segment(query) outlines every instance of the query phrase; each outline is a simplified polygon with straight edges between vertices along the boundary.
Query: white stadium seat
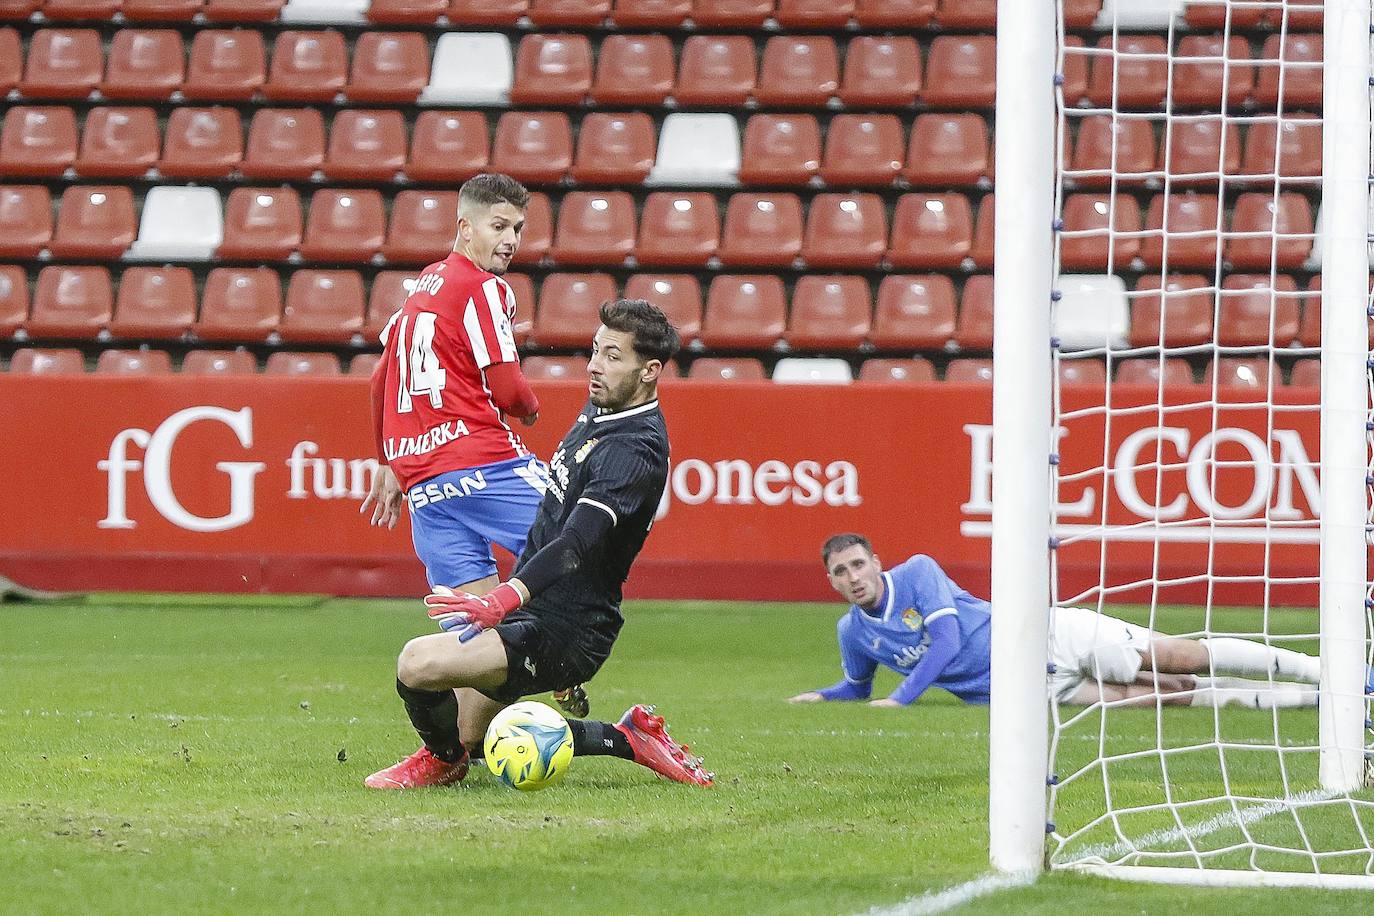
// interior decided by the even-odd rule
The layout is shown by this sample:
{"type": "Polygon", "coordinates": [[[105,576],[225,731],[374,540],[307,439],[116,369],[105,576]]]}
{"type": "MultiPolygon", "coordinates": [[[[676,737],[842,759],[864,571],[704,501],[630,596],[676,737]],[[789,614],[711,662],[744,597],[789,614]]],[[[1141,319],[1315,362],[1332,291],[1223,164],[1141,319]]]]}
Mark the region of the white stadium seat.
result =
{"type": "Polygon", "coordinates": [[[144,202],[138,236],[125,256],[132,260],[211,260],[223,240],[223,209],[219,192],[212,188],[171,186],[162,186],[150,189],[144,202]]]}
{"type": "Polygon", "coordinates": [[[1117,275],[1064,275],[1059,278],[1060,299],[1055,310],[1054,335],[1059,338],[1061,348],[1068,350],[1099,348],[1124,348],[1128,344],[1129,312],[1124,281],[1117,275]]]}
{"type": "Polygon", "coordinates": [[[1105,0],[1095,23],[1097,29],[1110,29],[1115,24],[1118,29],[1150,29],[1165,30],[1175,18],[1182,24],[1181,16],[1185,0],[1105,0]]]}
{"type": "Polygon", "coordinates": [[[802,358],[791,357],[778,360],[771,377],[774,382],[786,384],[841,384],[853,382],[852,368],[846,360],[835,358],[802,358]]]}
{"type": "Polygon", "coordinates": [[[741,149],[738,123],[732,115],[720,113],[673,113],[664,119],[657,150],[657,158],[645,184],[654,185],[736,185],[741,160],[741,149]]]}
{"type": "Polygon", "coordinates": [[[421,91],[418,101],[420,105],[476,104],[507,104],[513,80],[513,57],[509,38],[505,34],[488,32],[448,32],[439,37],[434,53],[429,84],[421,91]]]}
{"type": "Polygon", "coordinates": [[[288,0],[279,13],[279,21],[288,23],[366,24],[367,20],[366,13],[372,0],[288,0]]]}

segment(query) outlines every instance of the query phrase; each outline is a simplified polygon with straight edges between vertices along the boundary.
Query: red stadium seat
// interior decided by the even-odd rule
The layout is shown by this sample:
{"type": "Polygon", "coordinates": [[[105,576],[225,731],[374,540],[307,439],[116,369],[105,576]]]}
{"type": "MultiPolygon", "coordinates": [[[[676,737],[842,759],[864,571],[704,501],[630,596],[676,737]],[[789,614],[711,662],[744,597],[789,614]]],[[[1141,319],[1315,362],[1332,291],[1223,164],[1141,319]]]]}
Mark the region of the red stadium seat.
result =
{"type": "Polygon", "coordinates": [[[588,347],[600,325],[599,310],[601,303],[617,298],[616,283],[610,275],[597,273],[587,274],[555,273],[545,278],[540,288],[538,305],[531,336],[540,347],[588,347]]]}
{"type": "Polygon", "coordinates": [[[306,31],[289,30],[278,33],[275,41],[268,78],[261,90],[271,100],[324,103],[333,101],[343,90],[347,81],[348,53],[341,33],[334,31],[306,31]]]}
{"type": "Polygon", "coordinates": [[[1298,359],[1293,366],[1289,386],[1311,388],[1315,389],[1320,387],[1321,365],[1320,358],[1298,359]]]}
{"type": "Polygon", "coordinates": [[[685,266],[703,266],[714,256],[720,241],[720,219],[715,196],[705,192],[654,192],[647,197],[641,216],[638,241],[634,253],[640,265],[685,266]]]}
{"type": "Polygon", "coordinates": [[[195,375],[253,375],[257,373],[257,363],[252,353],[241,349],[235,350],[194,350],[187,353],[180,368],[181,373],[195,375]]]}
{"type": "Polygon", "coordinates": [[[936,4],[935,0],[857,0],[855,8],[855,18],[861,28],[868,29],[901,28],[921,28],[926,26],[934,15],[936,4]]]}
{"type": "Polygon", "coordinates": [[[1254,74],[1250,59],[1250,48],[1247,39],[1233,34],[1227,42],[1221,36],[1201,35],[1184,35],[1179,41],[1175,52],[1174,71],[1172,77],[1172,101],[1176,106],[1217,110],[1223,106],[1223,83],[1225,94],[1224,104],[1228,106],[1239,105],[1249,98],[1254,86],[1254,74]],[[1213,60],[1193,62],[1197,58],[1209,58],[1213,60]]]}
{"type": "Polygon", "coordinates": [[[405,166],[406,177],[416,181],[461,183],[486,168],[489,157],[489,140],[486,120],[479,111],[440,111],[428,110],[420,113],[415,122],[411,140],[410,157],[405,166]]]}
{"type": "Polygon", "coordinates": [[[449,0],[447,16],[451,23],[457,25],[493,25],[513,28],[519,19],[527,13],[530,0],[449,0]]]}
{"type": "MultiPolygon", "coordinates": [[[[1322,336],[1321,330],[1322,320],[1321,274],[1315,274],[1308,283],[1308,293],[1302,314],[1299,330],[1299,343],[1305,347],[1320,347],[1322,336]]],[[[1374,323],[1371,323],[1368,338],[1369,349],[1374,349],[1374,323]]],[[[1374,295],[1374,279],[1370,280],[1370,292],[1374,295]]]]}
{"type": "Polygon", "coordinates": [[[936,380],[934,368],[928,359],[917,357],[909,359],[868,359],[861,365],[858,381],[888,383],[917,383],[932,382],[936,380]]]}
{"type": "Polygon", "coordinates": [[[603,192],[571,192],[564,197],[559,214],[556,239],[552,249],[553,260],[561,264],[619,264],[633,252],[636,227],[633,199],[626,191],[603,192]]]}
{"type": "Polygon", "coordinates": [[[1238,173],[1241,160],[1241,147],[1239,131],[1235,121],[1226,121],[1224,135],[1221,118],[1204,118],[1196,120],[1178,120],[1172,127],[1165,142],[1164,153],[1165,164],[1174,186],[1197,185],[1216,187],[1219,173],[1224,171],[1229,177],[1238,173]]]}
{"type": "Polygon", "coordinates": [[[163,22],[191,22],[203,5],[203,0],[123,0],[122,11],[127,21],[134,22],[154,21],[163,22]]]}
{"type": "Polygon", "coordinates": [[[996,19],[996,0],[940,0],[940,4],[935,16],[943,28],[954,30],[962,29],[978,31],[995,31],[996,19]]]}
{"type": "Polygon", "coordinates": [[[1271,121],[1254,123],[1248,128],[1243,159],[1240,170],[1242,174],[1267,181],[1277,174],[1285,179],[1285,183],[1317,183],[1322,175],[1322,129],[1319,117],[1309,113],[1285,111],[1278,123],[1271,121]]]}
{"type": "Polygon", "coordinates": [[[218,22],[272,22],[277,19],[285,0],[206,0],[204,14],[208,20],[218,22]]]}
{"type": "Polygon", "coordinates": [[[185,51],[180,33],[172,29],[122,29],[116,33],[112,42],[104,80],[99,87],[103,95],[112,99],[165,100],[181,87],[185,74],[185,51]]]}
{"type": "Polygon", "coordinates": [[[27,321],[29,309],[29,299],[27,278],[24,269],[16,265],[0,265],[0,335],[11,335],[27,321]]]}
{"type": "Polygon", "coordinates": [[[1280,101],[1280,71],[1282,71],[1282,102],[1285,109],[1321,106],[1323,99],[1323,36],[1319,34],[1299,34],[1289,33],[1283,36],[1275,34],[1266,39],[1260,54],[1256,60],[1257,78],[1253,97],[1262,107],[1273,108],[1280,101]]]}
{"type": "Polygon", "coordinates": [[[281,318],[282,296],[280,279],[276,271],[266,268],[215,268],[207,275],[202,295],[200,318],[194,328],[196,336],[204,340],[237,340],[261,342],[276,330],[281,318]]]}
{"type": "Polygon", "coordinates": [[[636,27],[669,28],[680,28],[687,17],[692,15],[693,0],[616,0],[612,16],[617,28],[636,27]]]}
{"type": "Polygon", "coordinates": [[[1138,201],[1128,194],[1110,194],[1070,194],[1064,203],[1060,249],[1061,266],[1070,270],[1102,273],[1125,268],[1140,252],[1139,236],[1115,235],[1109,233],[1138,233],[1142,225],[1138,201]],[[1075,232],[1087,232],[1092,234],[1079,236],[1069,235],[1075,232]]]}
{"type": "Polygon", "coordinates": [[[592,97],[599,105],[661,105],[673,89],[675,60],[671,41],[664,35],[611,34],[602,42],[597,59],[595,80],[591,90],[592,97]]]}
{"type": "Polygon", "coordinates": [[[811,267],[870,268],[876,267],[886,250],[887,228],[886,214],[881,198],[874,194],[861,193],[851,194],[825,193],[814,196],[809,210],[802,251],[803,257],[811,267]]]}
{"type": "Polygon", "coordinates": [[[533,24],[540,28],[571,26],[599,26],[610,14],[611,0],[531,0],[528,16],[533,24]]]}
{"type": "Polygon", "coordinates": [[[172,372],[170,356],[168,352],[161,350],[134,350],[106,349],[100,353],[95,368],[95,372],[106,375],[166,375],[172,372]]]}
{"type": "Polygon", "coordinates": [[[382,198],[379,192],[371,190],[320,189],[313,194],[300,253],[307,260],[338,262],[368,262],[381,249],[385,234],[385,218],[382,198]]]}
{"type": "Polygon", "coordinates": [[[992,384],[993,364],[990,359],[965,358],[952,359],[946,367],[944,380],[951,383],[972,384],[992,384]]]}
{"type": "Polygon", "coordinates": [[[749,118],[744,131],[739,179],[745,184],[803,186],[814,176],[818,174],[821,150],[820,131],[815,117],[811,115],[790,115],[756,114],[749,118]]]}
{"type": "Polygon", "coordinates": [[[314,353],[281,351],[269,354],[264,369],[264,374],[270,376],[282,376],[335,377],[343,375],[339,357],[332,352],[314,353]]]}
{"type": "Polygon", "coordinates": [[[15,351],[10,362],[9,371],[13,373],[36,374],[80,374],[85,372],[84,359],[80,350],[73,348],[40,349],[36,348],[23,348],[15,351]]]}
{"type": "Polygon", "coordinates": [[[692,35],[684,42],[680,56],[678,77],[673,96],[680,105],[717,107],[743,105],[754,89],[757,77],[754,43],[750,37],[738,35],[692,35]]]}
{"type": "MultiPolygon", "coordinates": [[[[1218,225],[1218,201],[1215,195],[1190,193],[1174,193],[1167,195],[1167,267],[1172,268],[1213,268],[1216,263],[1218,244],[1215,232],[1218,225]]],[[[1159,267],[1165,263],[1165,247],[1166,195],[1160,194],[1152,197],[1146,216],[1145,231],[1156,233],[1142,238],[1140,255],[1149,267],[1159,267]]]]}
{"type": "MultiPolygon", "coordinates": [[[[538,264],[552,248],[553,225],[552,209],[548,196],[539,192],[532,192],[526,211],[526,220],[520,246],[512,262],[514,264],[538,264]]],[[[633,218],[633,207],[631,203],[628,214],[633,218]]],[[[633,238],[632,227],[629,238],[633,238]]],[[[566,212],[566,198],[563,211],[566,212]]]]}
{"type": "Polygon", "coordinates": [[[1185,20],[1189,27],[1196,29],[1210,29],[1223,30],[1227,25],[1228,19],[1232,30],[1256,28],[1267,12],[1263,7],[1246,7],[1229,4],[1218,3],[1214,1],[1207,3],[1187,3],[1184,12],[1185,20]]]}
{"type": "Polygon", "coordinates": [[[773,13],[775,0],[694,0],[693,19],[698,28],[725,29],[756,29],[762,26],[767,18],[773,13]]]}
{"type": "Polygon", "coordinates": [[[136,222],[131,191],[128,186],[72,186],[64,190],[57,223],[50,249],[55,258],[98,259],[119,259],[136,237],[136,222]]]}
{"type": "Polygon", "coordinates": [[[528,380],[572,380],[583,381],[587,376],[588,359],[583,356],[544,356],[537,355],[524,358],[521,362],[522,372],[528,380]]]}
{"type": "Polygon", "coordinates": [[[761,106],[808,107],[822,106],[838,92],[839,82],[838,52],[833,38],[826,36],[777,35],[768,39],[765,45],[758,83],[754,94],[761,106]]]}
{"type": "Polygon", "coordinates": [[[974,36],[941,35],[931,42],[926,73],[926,86],[921,98],[927,103],[938,108],[990,108],[995,100],[996,79],[995,74],[995,39],[992,35],[974,36]]]}
{"type": "Polygon", "coordinates": [[[992,345],[993,315],[993,276],[984,274],[969,276],[965,283],[961,298],[959,315],[956,325],[955,340],[961,350],[989,350],[992,345]]]}
{"type": "Polygon", "coordinates": [[[701,381],[765,381],[767,377],[762,362],[756,358],[746,357],[721,358],[715,357],[699,357],[692,362],[688,375],[689,379],[701,381]]]}
{"type": "Polygon", "coordinates": [[[869,334],[872,318],[872,303],[867,280],[856,276],[821,276],[807,275],[798,280],[793,292],[786,336],[787,343],[795,350],[855,350],[869,334]]]}
{"type": "Polygon", "coordinates": [[[700,337],[703,307],[700,285],[696,278],[689,274],[637,274],[630,277],[622,294],[626,299],[646,299],[662,310],[677,330],[683,343],[688,345],[700,337]]]}
{"type": "Polygon", "coordinates": [[[919,47],[912,36],[863,36],[852,39],[847,47],[842,81],[838,91],[839,98],[848,107],[906,107],[914,103],[921,89],[921,64],[919,47]]]}
{"type": "Polygon", "coordinates": [[[49,244],[53,231],[52,202],[50,193],[46,187],[33,185],[0,185],[0,258],[33,259],[49,244]]]}
{"type": "MultiPolygon", "coordinates": [[[[1096,174],[1072,176],[1073,183],[1082,188],[1104,188],[1109,186],[1113,178],[1120,184],[1137,185],[1145,181],[1148,174],[1157,171],[1157,143],[1150,122],[1144,119],[1114,118],[1109,115],[1091,115],[1081,119],[1070,165],[1072,172],[1092,172],[1096,174]]],[[[1175,122],[1174,130],[1187,122],[1175,122]]]]}
{"type": "Polygon", "coordinates": [[[960,266],[971,250],[973,226],[973,214],[967,197],[957,193],[935,194],[914,193],[902,195],[894,211],[891,245],[886,256],[894,267],[953,268],[960,266]]]}
{"type": "Polygon", "coordinates": [[[271,260],[284,260],[300,246],[303,226],[301,203],[296,191],[290,187],[267,188],[241,188],[231,190],[225,209],[223,241],[217,252],[219,259],[252,261],[271,260]]]}
{"type": "Polygon", "coordinates": [[[284,342],[346,343],[363,331],[364,311],[364,294],[361,276],[353,270],[298,270],[290,278],[279,333],[284,342]]]}
{"type": "Polygon", "coordinates": [[[405,190],[398,193],[393,203],[386,243],[381,250],[389,263],[410,263],[422,266],[441,260],[452,250],[455,242],[459,203],[457,192],[405,190]]]}
{"type": "Polygon", "coordinates": [[[1187,361],[1180,357],[1166,357],[1161,365],[1160,359],[1152,357],[1122,359],[1117,365],[1116,380],[1117,384],[1141,384],[1153,387],[1164,386],[1187,385],[1193,383],[1192,371],[1187,361]]]}
{"type": "Polygon", "coordinates": [[[252,118],[241,172],[245,177],[301,180],[309,178],[323,165],[325,148],[323,120],[319,111],[313,108],[289,109],[267,109],[259,109],[252,118]]]}
{"type": "Polygon", "coordinates": [[[217,30],[198,30],[192,43],[186,76],[182,91],[187,100],[250,100],[266,80],[266,55],[261,32],[251,29],[217,30]]]}
{"type": "Polygon", "coordinates": [[[508,272],[502,277],[516,297],[516,310],[512,325],[513,335],[518,346],[522,346],[532,331],[536,299],[533,282],[527,275],[508,272]]]}
{"type": "Polygon", "coordinates": [[[570,173],[575,182],[593,184],[640,184],[648,175],[655,161],[657,140],[652,119],[644,112],[616,113],[596,112],[585,115],[579,129],[575,156],[570,173]]]}
{"type": "Polygon", "coordinates": [[[242,162],[244,140],[240,115],[232,108],[220,106],[212,108],[175,108],[167,121],[163,149],[157,168],[163,175],[173,178],[223,178],[229,176],[242,162]]]}
{"type": "Polygon", "coordinates": [[[782,29],[799,29],[834,30],[844,28],[852,17],[855,6],[855,0],[778,0],[774,18],[782,29]]]}
{"type": "Polygon", "coordinates": [[[1092,27],[1100,12],[1103,4],[1101,0],[1062,0],[1062,17],[1066,28],[1077,29],[1087,29],[1092,27]]]}
{"type": "Polygon", "coordinates": [[[126,268],[121,278],[110,329],[115,338],[179,339],[190,330],[196,319],[197,303],[194,273],[189,268],[173,267],[140,267],[126,268]]]}
{"type": "Polygon", "coordinates": [[[987,176],[991,168],[991,163],[987,123],[982,116],[973,113],[953,114],[919,114],[912,123],[911,135],[901,176],[914,186],[952,186],[977,184],[987,176]]]}
{"type": "Polygon", "coordinates": [[[784,332],[787,314],[787,304],[781,279],[777,275],[723,276],[714,277],[709,287],[701,335],[702,342],[710,349],[767,349],[777,344],[784,332]]]}
{"type": "Polygon", "coordinates": [[[828,186],[838,187],[889,186],[901,171],[904,141],[901,121],[893,114],[841,114],[834,117],[830,122],[820,174],[828,186]]]}
{"type": "Polygon", "coordinates": [[[72,21],[110,19],[120,10],[122,0],[46,0],[43,6],[43,16],[52,21],[72,21]]]}
{"type": "Polygon", "coordinates": [[[520,42],[516,56],[513,84],[510,91],[511,104],[518,105],[571,106],[581,104],[591,88],[593,70],[591,45],[583,35],[534,33],[525,36],[520,42]]]}
{"type": "Polygon", "coordinates": [[[1215,383],[1220,392],[1255,392],[1251,395],[1242,395],[1222,399],[1227,400],[1250,401],[1256,398],[1263,399],[1270,377],[1270,364],[1268,359],[1263,357],[1242,357],[1230,356],[1220,358],[1208,363],[1204,372],[1203,383],[1209,385],[1215,383]]]}
{"type": "Polygon", "coordinates": [[[0,94],[6,94],[17,85],[21,78],[23,55],[18,33],[11,27],[0,28],[0,94]]]}
{"type": "Polygon", "coordinates": [[[28,42],[24,74],[18,85],[19,92],[25,97],[39,99],[84,99],[97,88],[102,74],[103,57],[100,33],[93,29],[58,29],[42,28],[33,33],[28,42]]]}
{"type": "Polygon", "coordinates": [[[349,101],[391,104],[414,104],[421,90],[428,84],[430,73],[429,47],[424,34],[417,32],[368,32],[359,36],[354,46],[349,79],[345,91],[349,101]]]}
{"type": "Polygon", "coordinates": [[[0,130],[0,173],[7,177],[59,177],[74,162],[77,148],[77,138],[74,111],[67,106],[45,107],[11,106],[5,114],[3,126],[0,130]]]}
{"type": "Polygon", "coordinates": [[[561,112],[544,112],[506,111],[498,121],[491,153],[491,170],[509,175],[526,184],[557,184],[572,166],[572,128],[567,115],[561,112]]]}
{"type": "Polygon", "coordinates": [[[1094,358],[1061,359],[1058,368],[1058,377],[1061,385],[1091,385],[1100,389],[1106,384],[1106,372],[1104,363],[1094,358]]]}
{"type": "Polygon", "coordinates": [[[1163,102],[1168,78],[1167,46],[1164,38],[1158,35],[1123,34],[1117,34],[1115,43],[1112,36],[1104,36],[1097,42],[1097,48],[1115,53],[1093,56],[1088,96],[1096,106],[1129,109],[1151,109],[1163,102]]]}
{"type": "Polygon", "coordinates": [[[954,338],[956,327],[955,293],[951,279],[942,275],[894,275],[885,277],[879,287],[873,325],[869,336],[875,348],[887,350],[941,349],[954,338]]]}
{"type": "Polygon", "coordinates": [[[970,252],[970,258],[978,269],[991,269],[994,263],[995,245],[995,194],[986,194],[979,203],[970,252]]]}
{"type": "Polygon", "coordinates": [[[731,197],[727,209],[719,255],[722,264],[728,267],[741,266],[765,266],[790,267],[801,254],[803,218],[800,200],[793,194],[765,194],[737,193],[731,197]]]}
{"type": "Polygon", "coordinates": [[[1191,346],[1211,342],[1213,327],[1213,296],[1206,278],[1195,275],[1170,275],[1164,283],[1161,295],[1161,276],[1148,274],[1140,278],[1132,296],[1130,342],[1133,347],[1165,346],[1172,347],[1191,346]]]}
{"type": "Polygon", "coordinates": [[[1280,273],[1272,279],[1267,275],[1232,274],[1223,281],[1217,320],[1217,343],[1223,346],[1265,346],[1286,347],[1299,337],[1299,295],[1293,277],[1280,273]]]}
{"type": "Polygon", "coordinates": [[[406,127],[403,115],[398,111],[346,108],[337,113],[331,126],[323,171],[330,180],[393,181],[406,165],[406,127]]]}
{"type": "MultiPolygon", "coordinates": [[[[409,295],[404,283],[416,280],[418,272],[414,270],[390,270],[379,272],[373,277],[369,293],[364,322],[363,334],[368,345],[378,343],[380,333],[394,313],[402,306],[409,295]]],[[[511,274],[506,277],[509,283],[511,274]]]]}
{"type": "Polygon", "coordinates": [[[1226,241],[1225,257],[1234,267],[1242,269],[1269,269],[1271,265],[1281,270],[1300,268],[1310,255],[1314,241],[1313,217],[1307,198],[1299,192],[1282,192],[1276,200],[1271,192],[1253,192],[1239,195],[1233,208],[1230,234],[1226,241]]]}
{"type": "Polygon", "coordinates": [[[83,127],[80,151],[74,163],[77,173],[83,177],[141,177],[157,164],[160,140],[156,115],[152,108],[126,108],[96,107],[88,112],[83,127]]]}
{"type": "Polygon", "coordinates": [[[114,306],[109,271],[103,267],[48,266],[39,271],[30,317],[25,326],[31,338],[74,338],[93,339],[109,324],[114,306]]]}
{"type": "Polygon", "coordinates": [[[1086,52],[1083,40],[1077,36],[1065,36],[1062,43],[1064,54],[1062,69],[1062,91],[1066,106],[1074,106],[1085,100],[1088,92],[1090,56],[1086,52]]]}
{"type": "Polygon", "coordinates": [[[381,24],[434,25],[439,17],[445,13],[448,7],[448,0],[372,0],[366,12],[369,21],[381,24]]]}
{"type": "Polygon", "coordinates": [[[370,378],[381,359],[381,354],[375,353],[362,353],[353,357],[349,362],[347,373],[348,377],[370,378]]]}

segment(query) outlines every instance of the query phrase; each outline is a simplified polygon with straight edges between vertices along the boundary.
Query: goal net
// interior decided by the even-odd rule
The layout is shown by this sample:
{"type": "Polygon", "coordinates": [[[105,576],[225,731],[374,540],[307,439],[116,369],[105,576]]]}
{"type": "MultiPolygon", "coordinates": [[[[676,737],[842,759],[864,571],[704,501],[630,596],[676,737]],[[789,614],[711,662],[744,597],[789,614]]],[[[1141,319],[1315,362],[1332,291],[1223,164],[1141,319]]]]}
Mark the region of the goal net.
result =
{"type": "MultiPolygon", "coordinates": [[[[1090,23],[1070,0],[1061,0],[1044,55],[999,49],[999,91],[1052,58],[1052,135],[1027,127],[1049,147],[1048,277],[1016,237],[1041,208],[1032,164],[1018,176],[1005,174],[1007,135],[1041,103],[999,97],[998,230],[994,481],[1016,459],[1049,468],[1044,528],[1005,490],[994,505],[993,782],[1008,759],[1015,682],[1031,683],[1048,712],[1045,779],[1023,791],[1043,797],[1044,835],[1035,843],[1023,815],[1012,830],[994,788],[992,819],[995,864],[1028,863],[996,847],[1017,831],[1048,866],[1158,881],[1374,886],[1374,794],[1365,791],[1369,740],[1365,688],[1371,629],[1368,565],[1371,471],[1369,226],[1370,124],[1370,0],[1332,0],[1323,8],[1284,0],[1110,0],[1090,23]],[[1083,648],[1142,636],[1117,620],[1206,646],[1194,675],[1142,668],[1131,691],[1109,661],[1083,648]],[[1036,613],[1037,563],[1043,566],[1049,617],[1035,629],[1018,619],[995,632],[1002,614],[1036,613]],[[1037,411],[1036,388],[1043,386],[1051,436],[1038,442],[1011,414],[1037,411]],[[1044,323],[1014,315],[1043,289],[1044,323]],[[1033,594],[1003,602],[1020,580],[1033,594]],[[1032,655],[1037,673],[1006,658],[1032,655]]],[[[1197,664],[1196,647],[1172,662],[1197,664]]]]}

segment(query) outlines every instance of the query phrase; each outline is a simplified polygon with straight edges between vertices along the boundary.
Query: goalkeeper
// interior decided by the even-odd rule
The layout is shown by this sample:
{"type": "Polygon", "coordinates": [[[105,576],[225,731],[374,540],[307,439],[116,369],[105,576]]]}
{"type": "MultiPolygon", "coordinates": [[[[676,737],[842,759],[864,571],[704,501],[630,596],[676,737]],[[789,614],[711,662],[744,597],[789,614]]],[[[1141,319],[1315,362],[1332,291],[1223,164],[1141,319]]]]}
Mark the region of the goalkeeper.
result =
{"type": "MultiPolygon", "coordinates": [[[[869,700],[870,706],[893,707],[910,705],[932,686],[943,688],[969,703],[988,703],[990,683],[990,604],[959,587],[932,558],[920,554],[885,572],[869,541],[860,534],[839,534],[827,540],[821,551],[831,586],[852,605],[837,626],[844,679],[832,686],[791,696],[790,702],[848,701],[869,700]],[[873,677],[879,664],[905,676],[888,697],[870,700],[873,677]]],[[[1316,706],[1319,659],[1302,653],[1235,638],[1184,639],[1160,634],[1102,613],[1071,607],[1054,609],[1050,635],[1050,689],[1057,703],[1083,705],[1134,700],[1153,703],[1157,697],[1167,705],[1222,706],[1232,704],[1261,708],[1316,706]]]]}

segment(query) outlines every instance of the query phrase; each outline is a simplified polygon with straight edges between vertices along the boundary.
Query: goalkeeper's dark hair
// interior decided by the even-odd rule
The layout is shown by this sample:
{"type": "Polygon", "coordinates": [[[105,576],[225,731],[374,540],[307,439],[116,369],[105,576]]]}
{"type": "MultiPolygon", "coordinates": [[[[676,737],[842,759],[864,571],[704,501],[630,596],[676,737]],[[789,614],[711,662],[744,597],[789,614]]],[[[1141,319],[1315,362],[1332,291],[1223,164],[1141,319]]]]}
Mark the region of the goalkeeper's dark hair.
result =
{"type": "Polygon", "coordinates": [[[663,312],[647,300],[639,299],[618,299],[601,304],[599,316],[601,323],[609,329],[633,335],[633,346],[637,355],[646,360],[653,359],[665,362],[678,352],[680,344],[679,334],[663,312]]]}
{"type": "Polygon", "coordinates": [[[867,538],[857,533],[841,533],[832,536],[826,540],[821,549],[823,563],[828,566],[828,562],[831,555],[854,546],[862,546],[871,556],[873,552],[871,544],[867,538]]]}
{"type": "Polygon", "coordinates": [[[468,209],[474,207],[486,208],[505,202],[523,211],[528,207],[530,193],[522,184],[510,176],[499,173],[483,173],[475,176],[462,184],[459,191],[461,209],[468,209]]]}

